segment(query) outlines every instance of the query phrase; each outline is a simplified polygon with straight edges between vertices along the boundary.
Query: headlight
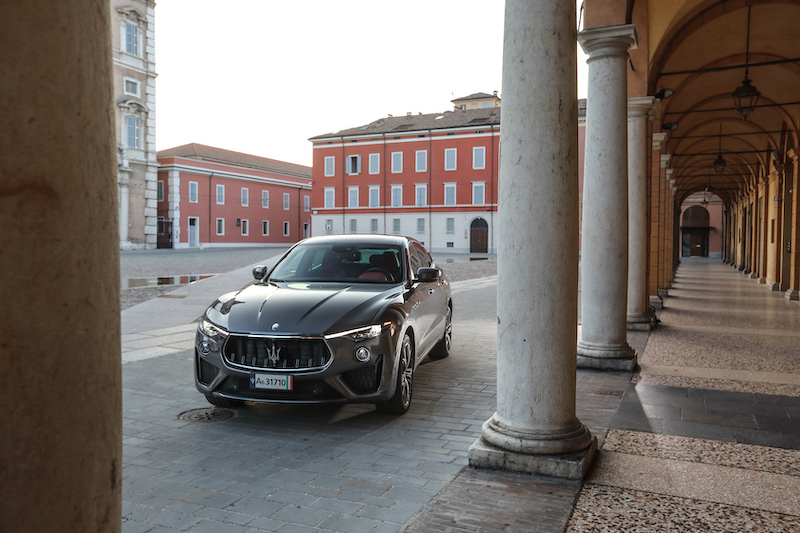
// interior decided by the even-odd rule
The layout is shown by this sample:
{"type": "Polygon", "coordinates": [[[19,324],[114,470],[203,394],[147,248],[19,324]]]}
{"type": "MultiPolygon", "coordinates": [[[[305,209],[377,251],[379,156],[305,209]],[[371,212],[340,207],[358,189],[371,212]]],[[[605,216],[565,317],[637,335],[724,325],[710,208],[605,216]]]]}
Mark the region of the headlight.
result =
{"type": "Polygon", "coordinates": [[[359,342],[375,338],[391,328],[392,323],[388,321],[381,324],[376,324],[356,329],[338,333],[327,335],[325,339],[333,339],[342,337],[346,337],[355,342],[359,342]]]}
{"type": "Polygon", "coordinates": [[[200,322],[199,327],[200,331],[210,338],[215,339],[219,337],[226,337],[228,334],[228,332],[217,326],[205,319],[200,322]]]}

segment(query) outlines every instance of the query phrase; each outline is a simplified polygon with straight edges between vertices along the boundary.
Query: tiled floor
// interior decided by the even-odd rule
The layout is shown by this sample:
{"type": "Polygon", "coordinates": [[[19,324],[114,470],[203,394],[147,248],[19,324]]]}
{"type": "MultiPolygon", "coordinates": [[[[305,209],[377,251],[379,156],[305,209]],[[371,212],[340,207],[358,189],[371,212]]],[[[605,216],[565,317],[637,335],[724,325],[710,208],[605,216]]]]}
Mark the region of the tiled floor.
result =
{"type": "Polygon", "coordinates": [[[800,377],[800,306],[716,261],[684,260],[660,317],[662,326],[653,331],[640,360],[642,369],[627,388],[590,475],[579,496],[567,528],[568,533],[612,531],[670,532],[681,531],[725,532],[732,531],[775,532],[800,531],[800,377]]]}

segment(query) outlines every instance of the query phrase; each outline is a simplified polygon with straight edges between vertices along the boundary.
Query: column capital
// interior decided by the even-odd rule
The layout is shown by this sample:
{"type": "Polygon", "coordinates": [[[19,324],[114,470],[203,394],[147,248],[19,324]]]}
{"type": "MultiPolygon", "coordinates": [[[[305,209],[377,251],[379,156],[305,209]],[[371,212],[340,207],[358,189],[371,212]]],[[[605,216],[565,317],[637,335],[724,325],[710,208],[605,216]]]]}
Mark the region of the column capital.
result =
{"type": "Polygon", "coordinates": [[[627,114],[628,118],[632,118],[644,116],[648,116],[651,112],[656,104],[656,99],[650,95],[645,97],[631,97],[627,99],[627,114]]]}
{"type": "Polygon", "coordinates": [[[660,164],[661,168],[666,168],[669,163],[670,159],[671,161],[672,154],[664,154],[660,156],[660,164]]]}
{"type": "Polygon", "coordinates": [[[585,53],[589,55],[587,62],[600,57],[623,54],[627,56],[627,51],[638,47],[639,37],[638,25],[634,24],[611,26],[606,27],[586,29],[578,33],[578,40],[585,53]]]}
{"type": "Polygon", "coordinates": [[[665,176],[667,180],[672,179],[672,174],[673,176],[674,169],[670,168],[667,168],[665,171],[665,176]]]}

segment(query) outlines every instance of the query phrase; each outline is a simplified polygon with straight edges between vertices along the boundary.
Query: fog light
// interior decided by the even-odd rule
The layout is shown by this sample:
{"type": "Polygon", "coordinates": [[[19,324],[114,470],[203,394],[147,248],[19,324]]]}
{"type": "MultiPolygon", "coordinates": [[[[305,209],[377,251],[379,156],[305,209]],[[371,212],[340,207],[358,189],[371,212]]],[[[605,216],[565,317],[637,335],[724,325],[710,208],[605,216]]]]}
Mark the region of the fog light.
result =
{"type": "Polygon", "coordinates": [[[209,354],[211,350],[209,343],[207,341],[203,341],[200,345],[199,350],[201,354],[205,356],[209,354]]]}
{"type": "Polygon", "coordinates": [[[354,357],[360,362],[365,363],[369,361],[371,357],[371,353],[369,349],[365,347],[359,347],[355,352],[354,357]]]}

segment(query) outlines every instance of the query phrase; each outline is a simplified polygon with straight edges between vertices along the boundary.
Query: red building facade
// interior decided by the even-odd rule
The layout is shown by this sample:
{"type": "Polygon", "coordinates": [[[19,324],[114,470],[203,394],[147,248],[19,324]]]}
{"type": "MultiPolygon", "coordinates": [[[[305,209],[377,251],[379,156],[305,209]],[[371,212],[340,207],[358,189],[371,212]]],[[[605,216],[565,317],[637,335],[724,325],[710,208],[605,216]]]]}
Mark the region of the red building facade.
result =
{"type": "Polygon", "coordinates": [[[196,144],[190,144],[159,152],[158,191],[158,247],[180,248],[242,246],[257,246],[267,244],[291,244],[310,235],[311,189],[311,169],[308,167],[196,144]]]}
{"type": "MultiPolygon", "coordinates": [[[[495,95],[478,93],[455,101],[455,110],[446,112],[383,118],[363,126],[311,138],[313,149],[312,235],[356,233],[399,234],[416,238],[436,253],[496,253],[497,182],[500,146],[500,99],[495,95]]],[[[582,155],[583,136],[581,131],[580,146],[582,155]]]]}

